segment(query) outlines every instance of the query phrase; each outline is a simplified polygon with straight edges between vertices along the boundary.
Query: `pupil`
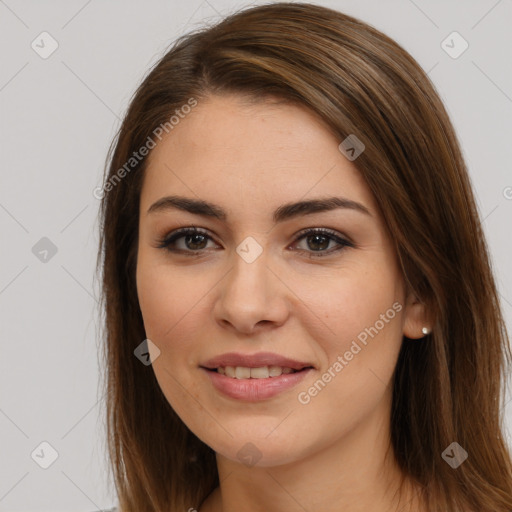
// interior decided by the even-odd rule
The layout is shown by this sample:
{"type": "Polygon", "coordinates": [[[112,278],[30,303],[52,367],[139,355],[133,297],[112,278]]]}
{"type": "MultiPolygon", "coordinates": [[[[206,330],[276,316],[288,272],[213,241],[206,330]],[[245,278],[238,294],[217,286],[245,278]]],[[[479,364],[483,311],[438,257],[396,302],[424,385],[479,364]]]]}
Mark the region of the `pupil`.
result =
{"type": "MultiPolygon", "coordinates": [[[[203,243],[204,241],[205,236],[200,234],[194,234],[192,235],[188,235],[186,238],[186,242],[187,246],[189,246],[189,242],[191,239],[198,238],[203,239],[203,243]]],[[[192,250],[196,250],[202,248],[200,247],[188,247],[192,249],[192,250]]],[[[201,245],[201,242],[199,242],[199,245],[201,245]]],[[[193,242],[191,245],[195,245],[193,242]]]]}
{"type": "MultiPolygon", "coordinates": [[[[320,243],[320,245],[323,246],[319,248],[324,248],[328,247],[329,241],[327,237],[323,235],[312,235],[308,238],[317,239],[315,240],[322,239],[323,239],[325,243],[324,244],[320,243]]],[[[310,245],[312,244],[309,244],[311,248],[314,248],[310,245]]],[[[315,243],[314,241],[313,246],[315,243]]]]}

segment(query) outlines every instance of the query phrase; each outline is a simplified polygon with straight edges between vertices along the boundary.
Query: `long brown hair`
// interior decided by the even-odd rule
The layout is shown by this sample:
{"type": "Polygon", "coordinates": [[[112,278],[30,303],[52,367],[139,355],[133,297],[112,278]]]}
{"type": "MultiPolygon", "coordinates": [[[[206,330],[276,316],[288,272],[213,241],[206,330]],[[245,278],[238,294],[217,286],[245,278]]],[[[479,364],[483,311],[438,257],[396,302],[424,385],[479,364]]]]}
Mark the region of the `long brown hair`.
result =
{"type": "Polygon", "coordinates": [[[134,351],[146,337],[134,282],[137,257],[139,198],[147,156],[131,162],[132,155],[156,137],[160,125],[171,131],[170,117],[186,105],[214,94],[240,94],[258,101],[272,96],[309,107],[337,134],[340,142],[353,133],[365,144],[365,150],[354,162],[375,196],[393,240],[405,280],[429,311],[434,329],[423,341],[414,342],[404,337],[394,376],[391,431],[393,452],[404,473],[420,484],[429,510],[496,512],[512,511],[512,462],[503,434],[504,373],[512,357],[485,242],[466,166],[451,122],[433,84],[414,59],[393,40],[369,25],[336,11],[307,3],[276,3],[240,10],[218,23],[179,38],[139,85],[110,150],[100,211],[101,225],[98,265],[102,271],[102,312],[105,316],[104,348],[107,444],[121,512],[182,511],[197,507],[219,483],[214,452],[191,432],[168,404],[151,369],[134,357],[134,351]],[[468,452],[468,459],[454,470],[441,455],[455,441],[468,452]]]}

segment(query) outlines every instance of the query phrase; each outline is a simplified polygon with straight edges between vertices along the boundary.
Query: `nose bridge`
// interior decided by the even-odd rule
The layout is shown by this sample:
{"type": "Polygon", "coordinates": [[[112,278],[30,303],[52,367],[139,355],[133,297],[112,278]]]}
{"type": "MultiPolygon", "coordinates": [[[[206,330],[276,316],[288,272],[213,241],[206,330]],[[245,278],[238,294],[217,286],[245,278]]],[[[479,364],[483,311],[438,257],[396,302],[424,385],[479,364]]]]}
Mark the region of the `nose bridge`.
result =
{"type": "Polygon", "coordinates": [[[266,249],[253,237],[247,237],[237,246],[232,258],[232,267],[223,283],[223,287],[215,308],[216,314],[219,320],[227,321],[238,329],[248,332],[260,321],[272,321],[280,323],[284,318],[286,311],[284,303],[279,306],[279,300],[283,298],[279,296],[277,278],[270,269],[272,265],[270,251],[266,249]]]}
{"type": "Polygon", "coordinates": [[[270,252],[252,236],[248,236],[241,242],[238,245],[233,256],[233,268],[230,280],[232,285],[240,283],[242,290],[245,288],[248,293],[261,293],[269,283],[268,274],[272,274],[268,268],[270,252]]]}

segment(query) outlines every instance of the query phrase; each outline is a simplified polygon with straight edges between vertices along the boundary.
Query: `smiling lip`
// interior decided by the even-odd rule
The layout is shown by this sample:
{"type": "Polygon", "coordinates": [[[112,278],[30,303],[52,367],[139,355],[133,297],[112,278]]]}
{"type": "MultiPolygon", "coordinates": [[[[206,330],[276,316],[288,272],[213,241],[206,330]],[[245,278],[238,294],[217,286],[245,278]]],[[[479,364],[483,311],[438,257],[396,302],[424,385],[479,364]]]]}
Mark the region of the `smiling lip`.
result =
{"type": "Polygon", "coordinates": [[[310,363],[302,362],[269,352],[262,352],[250,355],[238,353],[226,353],[213,358],[200,365],[200,369],[208,376],[213,386],[219,391],[225,395],[235,399],[253,402],[271,398],[282,392],[295,386],[313,370],[315,366],[310,363]],[[276,377],[239,379],[226,376],[217,372],[217,368],[226,366],[237,367],[258,368],[266,366],[276,366],[297,370],[293,373],[283,374],[276,377]]]}
{"type": "Polygon", "coordinates": [[[312,363],[301,362],[269,352],[261,352],[252,355],[237,353],[226,353],[213,358],[200,365],[202,368],[211,369],[215,369],[226,366],[256,368],[266,366],[278,366],[291,368],[298,371],[306,368],[313,367],[312,363]]]}
{"type": "Polygon", "coordinates": [[[239,379],[226,376],[221,374],[214,370],[209,370],[205,368],[200,369],[207,375],[215,388],[222,393],[232,398],[245,401],[254,402],[271,398],[278,394],[295,386],[314,369],[310,367],[290,374],[283,374],[277,377],[273,377],[257,379],[252,378],[246,379],[239,379]]]}

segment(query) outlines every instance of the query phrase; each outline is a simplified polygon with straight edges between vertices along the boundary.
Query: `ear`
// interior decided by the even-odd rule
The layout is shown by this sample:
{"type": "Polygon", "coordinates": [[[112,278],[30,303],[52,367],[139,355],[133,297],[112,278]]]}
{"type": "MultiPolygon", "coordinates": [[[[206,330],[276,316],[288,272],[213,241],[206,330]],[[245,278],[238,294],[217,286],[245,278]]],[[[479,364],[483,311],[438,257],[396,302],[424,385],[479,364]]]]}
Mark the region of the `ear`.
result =
{"type": "Polygon", "coordinates": [[[425,304],[421,302],[413,292],[409,292],[406,299],[405,309],[403,319],[403,333],[407,338],[414,339],[419,339],[423,338],[433,330],[429,319],[425,304]]]}

